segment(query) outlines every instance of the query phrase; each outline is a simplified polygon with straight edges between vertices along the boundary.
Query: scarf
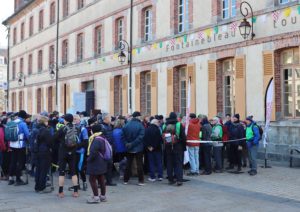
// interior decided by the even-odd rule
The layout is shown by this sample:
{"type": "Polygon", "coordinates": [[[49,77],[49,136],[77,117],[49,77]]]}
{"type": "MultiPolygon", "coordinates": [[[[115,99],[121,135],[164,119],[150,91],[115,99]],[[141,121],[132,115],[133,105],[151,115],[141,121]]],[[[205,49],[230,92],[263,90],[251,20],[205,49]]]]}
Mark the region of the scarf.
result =
{"type": "Polygon", "coordinates": [[[97,132],[99,133],[94,133],[89,139],[89,141],[87,153],[88,157],[90,154],[90,148],[93,142],[95,137],[102,135],[102,132],[97,132]]]}

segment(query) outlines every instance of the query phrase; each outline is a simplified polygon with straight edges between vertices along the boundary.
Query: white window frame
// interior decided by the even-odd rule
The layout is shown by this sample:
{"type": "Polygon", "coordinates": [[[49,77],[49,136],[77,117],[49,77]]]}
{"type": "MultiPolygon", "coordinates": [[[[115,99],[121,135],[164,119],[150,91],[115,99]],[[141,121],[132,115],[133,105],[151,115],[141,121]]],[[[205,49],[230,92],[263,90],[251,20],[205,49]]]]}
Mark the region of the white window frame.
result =
{"type": "Polygon", "coordinates": [[[84,37],[83,33],[81,33],[77,35],[77,46],[78,44],[77,49],[78,47],[77,52],[77,61],[81,61],[83,60],[84,46],[83,48],[84,43],[83,40],[84,42],[84,37]]]}
{"type": "Polygon", "coordinates": [[[185,4],[185,0],[178,0],[178,32],[181,33],[185,31],[185,17],[186,19],[185,15],[186,13],[185,4]]]}
{"type": "Polygon", "coordinates": [[[278,0],[280,5],[287,4],[292,1],[290,0],[278,0]]]}
{"type": "Polygon", "coordinates": [[[182,66],[184,67],[180,67],[178,71],[179,71],[179,112],[183,115],[187,114],[186,113],[187,101],[187,86],[186,73],[187,69],[186,66],[182,66]],[[182,91],[184,91],[184,97],[181,95],[182,91]],[[184,84],[185,88],[182,87],[182,83],[184,84]],[[184,74],[184,75],[182,74],[183,72],[184,74]]]}
{"type": "Polygon", "coordinates": [[[146,111],[146,115],[151,115],[151,72],[146,72],[145,75],[145,101],[146,99],[145,103],[147,104],[145,104],[146,108],[145,113],[146,111]],[[148,99],[148,94],[150,94],[150,96],[148,99]],[[149,102],[149,106],[148,104],[149,102]]]}
{"type": "Polygon", "coordinates": [[[228,19],[236,16],[236,0],[222,0],[222,19],[228,19]],[[227,3],[227,7],[225,7],[225,3],[227,3]],[[225,12],[225,11],[227,11],[227,16],[225,12]]]}
{"type": "Polygon", "coordinates": [[[96,55],[101,55],[102,51],[102,28],[103,27],[99,26],[95,28],[96,44],[95,43],[96,47],[96,55]]]}
{"type": "Polygon", "coordinates": [[[235,74],[234,59],[232,58],[228,59],[227,59],[222,62],[222,70],[223,88],[223,103],[224,101],[223,109],[225,114],[229,113],[232,114],[230,115],[235,114],[235,74]],[[226,105],[226,94],[227,89],[230,89],[230,105],[226,105]],[[232,83],[229,88],[225,87],[228,85],[226,83],[227,77],[230,77],[230,83],[232,83]],[[225,70],[225,63],[229,63],[229,69],[231,70],[225,70]],[[231,111],[229,112],[225,109],[230,108],[231,108],[231,111]]]}
{"type": "Polygon", "coordinates": [[[146,9],[144,14],[145,14],[144,18],[145,20],[144,35],[144,39],[145,41],[149,41],[152,40],[152,10],[153,9],[149,8],[147,9],[146,9]]]}
{"type": "Polygon", "coordinates": [[[123,18],[119,18],[121,19],[118,19],[117,24],[117,34],[118,32],[117,37],[118,40],[117,45],[119,45],[120,41],[123,40],[123,30],[124,22],[123,18]]]}

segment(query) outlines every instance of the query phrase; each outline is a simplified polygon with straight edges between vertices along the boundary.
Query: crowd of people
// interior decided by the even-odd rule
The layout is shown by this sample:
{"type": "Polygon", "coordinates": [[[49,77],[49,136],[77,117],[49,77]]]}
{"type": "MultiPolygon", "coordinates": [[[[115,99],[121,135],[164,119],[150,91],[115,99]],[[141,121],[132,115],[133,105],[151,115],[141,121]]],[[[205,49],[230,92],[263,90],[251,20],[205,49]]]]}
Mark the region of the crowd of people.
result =
{"type": "Polygon", "coordinates": [[[71,179],[73,186],[68,188],[76,199],[79,195],[79,190],[87,191],[87,175],[93,194],[86,202],[91,203],[106,202],[106,186],[116,186],[114,180],[117,173],[124,184],[128,184],[132,175],[137,175],[139,187],[145,184],[144,175],[149,174],[148,182],[162,181],[166,177],[170,185],[181,186],[183,182],[184,168],[189,169],[187,176],[209,175],[213,173],[221,173],[224,169],[234,172],[240,172],[249,164],[249,175],[253,176],[257,174],[257,165],[256,161],[258,147],[262,134],[261,127],[257,125],[252,116],[248,117],[242,122],[238,113],[233,116],[229,114],[223,119],[217,116],[211,119],[204,115],[197,115],[192,113],[187,117],[182,117],[172,111],[166,119],[162,115],[150,116],[142,116],[140,112],[135,112],[131,115],[114,117],[107,113],[94,114],[88,117],[87,112],[79,112],[75,114],[66,114],[61,116],[55,111],[50,114],[46,112],[33,116],[22,110],[16,113],[3,113],[1,117],[0,134],[0,152],[1,180],[7,180],[9,185],[19,186],[28,184],[28,174],[35,178],[35,191],[39,193],[48,193],[53,191],[53,180],[49,180],[54,172],[58,172],[58,197],[64,198],[64,183],[66,177],[71,179]],[[225,158],[228,159],[228,167],[224,168],[225,158]],[[164,177],[164,168],[168,170],[164,177]]]}

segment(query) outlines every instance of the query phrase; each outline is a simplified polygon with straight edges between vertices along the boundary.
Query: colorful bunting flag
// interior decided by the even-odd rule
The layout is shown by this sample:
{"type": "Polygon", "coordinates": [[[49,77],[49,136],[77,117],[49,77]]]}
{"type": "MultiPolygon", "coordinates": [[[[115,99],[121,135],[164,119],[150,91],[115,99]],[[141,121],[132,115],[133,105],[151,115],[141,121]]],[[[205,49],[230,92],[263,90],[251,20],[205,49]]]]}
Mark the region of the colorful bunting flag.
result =
{"type": "Polygon", "coordinates": [[[184,35],[184,41],[186,44],[187,40],[187,35],[184,35]]]}
{"type": "Polygon", "coordinates": [[[297,9],[298,11],[299,16],[300,14],[300,4],[297,9]]]}
{"type": "Polygon", "coordinates": [[[172,39],[168,42],[173,46],[174,46],[176,42],[176,39],[172,39]]]}
{"type": "Polygon", "coordinates": [[[141,52],[141,48],[138,48],[137,51],[139,55],[141,52]]]}
{"type": "Polygon", "coordinates": [[[198,34],[198,38],[201,39],[203,39],[204,35],[203,31],[200,31],[198,34]]]}
{"type": "Polygon", "coordinates": [[[212,32],[212,29],[206,29],[205,31],[205,35],[208,36],[210,36],[212,32]]]}
{"type": "Polygon", "coordinates": [[[214,33],[217,34],[218,34],[219,30],[219,28],[220,27],[216,26],[214,28],[214,33]]]}
{"type": "Polygon", "coordinates": [[[290,16],[291,12],[291,8],[289,7],[290,8],[286,8],[283,13],[286,18],[290,16]]]}
{"type": "Polygon", "coordinates": [[[257,19],[256,15],[255,17],[252,18],[252,22],[255,23],[256,23],[257,19]]]}
{"type": "Polygon", "coordinates": [[[280,12],[278,11],[274,11],[272,14],[272,16],[274,21],[278,21],[280,14],[280,12]]]}
{"type": "Polygon", "coordinates": [[[105,56],[103,59],[102,57],[102,61],[105,62],[106,60],[105,56]]]}
{"type": "Polygon", "coordinates": [[[160,42],[160,48],[163,48],[163,42],[160,42]]]}
{"type": "Polygon", "coordinates": [[[236,30],[238,26],[237,22],[233,22],[230,26],[230,30],[233,31],[235,31],[236,30]]]}

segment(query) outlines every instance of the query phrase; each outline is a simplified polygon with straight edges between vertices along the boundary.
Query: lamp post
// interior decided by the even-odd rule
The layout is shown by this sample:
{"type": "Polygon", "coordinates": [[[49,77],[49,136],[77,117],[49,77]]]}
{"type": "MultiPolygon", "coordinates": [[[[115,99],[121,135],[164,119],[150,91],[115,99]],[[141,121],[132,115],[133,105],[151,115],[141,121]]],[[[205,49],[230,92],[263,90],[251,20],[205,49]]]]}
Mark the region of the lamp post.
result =
{"type": "Polygon", "coordinates": [[[25,80],[26,78],[23,72],[19,72],[17,75],[18,83],[19,86],[23,86],[21,85],[26,86],[25,80]]]}
{"type": "Polygon", "coordinates": [[[59,68],[58,57],[59,39],[59,32],[60,16],[59,17],[60,11],[60,0],[56,0],[58,1],[57,6],[57,23],[56,40],[56,73],[54,73],[54,68],[52,69],[50,73],[50,77],[53,79],[55,74],[55,108],[57,112],[58,110],[58,82],[59,68]]]}
{"type": "Polygon", "coordinates": [[[240,8],[241,14],[242,14],[244,18],[242,22],[240,23],[239,28],[240,33],[243,38],[246,39],[251,35],[251,39],[252,41],[255,36],[253,28],[254,28],[253,15],[253,10],[251,6],[248,2],[244,1],[240,4],[240,8]],[[250,8],[251,16],[251,24],[247,21],[247,17],[249,14],[249,10],[250,8]],[[244,8],[244,12],[243,10],[244,8]]]}
{"type": "Polygon", "coordinates": [[[9,80],[10,74],[9,70],[10,66],[10,28],[11,27],[7,26],[7,42],[8,40],[7,49],[8,47],[7,52],[7,80],[6,97],[6,110],[9,110],[9,94],[10,84],[9,80]]]}
{"type": "Polygon", "coordinates": [[[127,62],[129,66],[129,113],[132,114],[132,53],[133,35],[133,0],[131,0],[130,7],[130,38],[129,45],[127,41],[123,40],[121,40],[119,45],[120,51],[119,56],[118,54],[118,59],[121,64],[124,64],[126,60],[126,55],[124,51],[126,51],[125,50],[127,46],[127,51],[128,55],[127,62]]]}

